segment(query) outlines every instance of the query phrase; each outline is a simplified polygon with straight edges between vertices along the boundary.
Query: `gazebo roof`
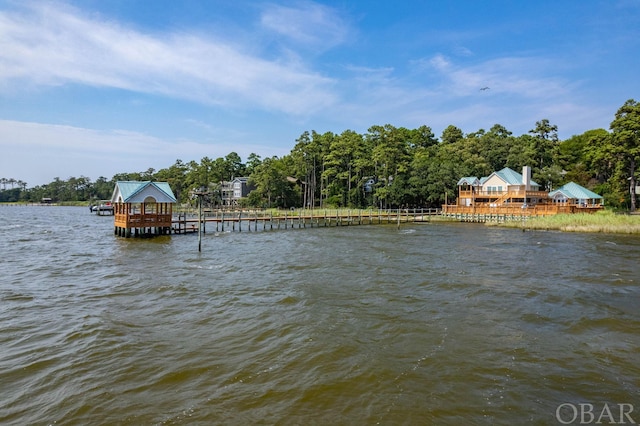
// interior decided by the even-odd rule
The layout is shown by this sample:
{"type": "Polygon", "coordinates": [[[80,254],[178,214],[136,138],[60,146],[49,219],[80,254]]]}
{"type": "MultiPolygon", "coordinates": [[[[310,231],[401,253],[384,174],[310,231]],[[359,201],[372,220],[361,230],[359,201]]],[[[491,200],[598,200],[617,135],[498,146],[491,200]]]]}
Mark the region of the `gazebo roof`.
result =
{"type": "Polygon", "coordinates": [[[176,198],[167,182],[135,181],[117,181],[111,200],[114,203],[120,202],[129,203],[142,203],[150,198],[154,199],[156,203],[176,203],[176,198]]]}
{"type": "Polygon", "coordinates": [[[475,186],[480,186],[481,183],[477,177],[463,177],[458,181],[457,185],[460,186],[464,185],[475,186]]]}

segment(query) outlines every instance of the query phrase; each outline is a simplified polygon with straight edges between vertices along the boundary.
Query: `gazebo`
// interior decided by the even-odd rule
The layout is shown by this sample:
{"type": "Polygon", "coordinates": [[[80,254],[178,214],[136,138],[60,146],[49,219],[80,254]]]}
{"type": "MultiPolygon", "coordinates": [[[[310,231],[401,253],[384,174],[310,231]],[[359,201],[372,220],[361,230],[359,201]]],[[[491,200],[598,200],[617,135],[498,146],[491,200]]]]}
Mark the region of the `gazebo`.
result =
{"type": "Polygon", "coordinates": [[[138,181],[117,181],[111,200],[114,207],[114,234],[123,237],[150,235],[161,235],[170,234],[172,223],[172,206],[176,203],[176,199],[168,183],[164,182],[138,181]]]}

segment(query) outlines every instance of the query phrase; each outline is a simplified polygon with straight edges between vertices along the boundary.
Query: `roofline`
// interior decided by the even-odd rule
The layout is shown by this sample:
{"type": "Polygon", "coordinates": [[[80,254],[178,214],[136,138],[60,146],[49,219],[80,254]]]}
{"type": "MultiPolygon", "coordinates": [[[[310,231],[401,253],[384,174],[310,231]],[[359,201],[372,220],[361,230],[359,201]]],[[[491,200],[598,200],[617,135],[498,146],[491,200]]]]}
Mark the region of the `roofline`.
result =
{"type": "MultiPolygon", "coordinates": [[[[136,195],[141,192],[149,186],[151,185],[166,196],[171,199],[175,202],[178,200],[172,195],[168,193],[161,188],[153,181],[133,181],[127,180],[129,181],[116,181],[116,187],[120,183],[135,183],[139,184],[139,187],[127,197],[127,200],[132,198],[136,195]]],[[[123,199],[124,202],[129,202],[127,201],[123,199]]],[[[168,186],[168,182],[167,183],[168,186]]]]}

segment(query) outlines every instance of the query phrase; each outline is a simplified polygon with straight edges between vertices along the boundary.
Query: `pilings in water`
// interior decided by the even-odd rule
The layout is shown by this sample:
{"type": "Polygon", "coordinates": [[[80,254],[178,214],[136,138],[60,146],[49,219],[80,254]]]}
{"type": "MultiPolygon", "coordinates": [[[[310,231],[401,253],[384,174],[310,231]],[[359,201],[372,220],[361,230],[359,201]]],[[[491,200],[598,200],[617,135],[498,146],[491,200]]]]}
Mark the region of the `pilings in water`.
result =
{"type": "Polygon", "coordinates": [[[537,217],[536,215],[514,214],[504,214],[494,213],[490,214],[482,213],[449,213],[443,212],[442,216],[462,222],[472,222],[481,223],[490,222],[503,223],[509,221],[525,221],[532,217],[537,217]]]}
{"type": "MultiPolygon", "coordinates": [[[[303,209],[287,211],[215,211],[206,213],[202,220],[201,227],[213,229],[217,232],[236,232],[281,229],[299,229],[319,227],[385,224],[396,224],[412,222],[429,222],[432,216],[440,215],[440,209],[392,209],[344,210],[324,209],[304,210],[303,209]]],[[[182,234],[198,232],[199,219],[196,214],[189,215],[181,214],[176,218],[174,217],[172,228],[173,234],[182,234]]]]}
{"type": "Polygon", "coordinates": [[[208,231],[223,232],[254,232],[270,230],[349,226],[358,225],[393,224],[399,227],[403,223],[430,222],[432,217],[439,216],[462,222],[501,222],[517,220],[526,221],[531,215],[503,214],[452,213],[443,212],[439,209],[384,209],[350,210],[321,209],[307,210],[300,209],[287,211],[227,211],[219,210],[206,212],[200,221],[197,213],[183,213],[173,216],[170,227],[165,226],[161,227],[143,226],[132,228],[115,227],[115,234],[122,237],[141,237],[161,235],[197,233],[201,228],[203,233],[208,231]]]}
{"type": "Polygon", "coordinates": [[[115,226],[114,231],[114,235],[127,238],[134,237],[149,237],[163,235],[170,235],[172,228],[170,227],[144,227],[128,228],[115,226]]]}

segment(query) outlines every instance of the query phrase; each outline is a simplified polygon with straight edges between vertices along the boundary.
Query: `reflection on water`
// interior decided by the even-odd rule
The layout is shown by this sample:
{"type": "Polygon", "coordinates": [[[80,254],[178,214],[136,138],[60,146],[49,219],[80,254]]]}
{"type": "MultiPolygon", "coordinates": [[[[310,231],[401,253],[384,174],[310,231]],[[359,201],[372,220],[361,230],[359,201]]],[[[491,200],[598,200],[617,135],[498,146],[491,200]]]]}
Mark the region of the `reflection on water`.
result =
{"type": "Polygon", "coordinates": [[[564,403],[631,403],[640,411],[640,315],[639,311],[640,239],[628,236],[526,232],[467,224],[410,224],[399,227],[385,225],[232,233],[209,233],[204,236],[202,253],[197,252],[197,236],[185,235],[142,240],[114,238],[112,217],[97,217],[80,208],[0,207],[0,256],[0,423],[5,424],[414,424],[555,424],[557,407],[564,403]]]}

